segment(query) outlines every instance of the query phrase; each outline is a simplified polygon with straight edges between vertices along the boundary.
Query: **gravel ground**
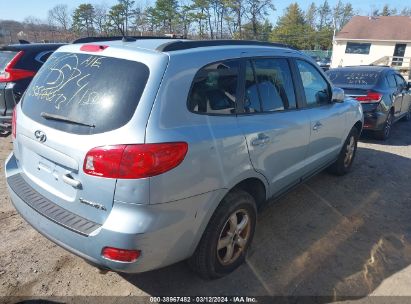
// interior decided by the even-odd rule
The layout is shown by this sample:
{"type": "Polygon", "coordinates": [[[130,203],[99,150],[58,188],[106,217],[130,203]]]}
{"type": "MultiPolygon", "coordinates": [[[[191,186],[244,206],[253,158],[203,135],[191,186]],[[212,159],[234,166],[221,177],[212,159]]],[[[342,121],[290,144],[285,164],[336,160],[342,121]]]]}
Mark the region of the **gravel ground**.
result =
{"type": "Polygon", "coordinates": [[[410,294],[411,262],[411,195],[409,189],[411,177],[411,123],[400,122],[394,126],[392,138],[386,142],[378,142],[365,137],[361,140],[352,173],[343,177],[336,177],[323,172],[272,204],[260,215],[254,241],[246,264],[227,277],[213,281],[204,281],[192,274],[184,262],[163,269],[141,274],[131,275],[112,273],[102,274],[79,258],[58,247],[35,231],[17,214],[8,198],[3,171],[4,161],[11,149],[10,138],[0,138],[0,245],[0,295],[45,297],[51,296],[106,295],[114,296],[137,295],[245,295],[326,296],[336,300],[346,296],[362,297],[372,294],[385,295],[410,294]]]}

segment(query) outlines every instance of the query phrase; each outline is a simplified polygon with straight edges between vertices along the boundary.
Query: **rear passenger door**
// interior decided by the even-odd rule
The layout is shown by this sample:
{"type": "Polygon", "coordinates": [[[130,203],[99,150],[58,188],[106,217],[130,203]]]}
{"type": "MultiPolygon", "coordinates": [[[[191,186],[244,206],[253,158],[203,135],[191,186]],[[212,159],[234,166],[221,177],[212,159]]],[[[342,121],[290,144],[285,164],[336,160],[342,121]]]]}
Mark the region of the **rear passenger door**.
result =
{"type": "Polygon", "coordinates": [[[401,114],[402,100],[403,97],[401,92],[397,84],[394,73],[391,72],[387,74],[387,78],[389,85],[390,91],[390,95],[394,109],[394,115],[395,119],[398,119],[401,114]]]}
{"type": "Polygon", "coordinates": [[[402,116],[406,114],[409,111],[410,107],[411,97],[410,93],[407,88],[407,84],[403,77],[399,74],[395,74],[396,84],[397,82],[398,92],[399,92],[398,97],[401,96],[401,108],[400,115],[402,116]]]}
{"type": "Polygon", "coordinates": [[[295,76],[291,73],[289,60],[285,58],[258,57],[244,59],[243,65],[244,77],[242,82],[243,94],[242,99],[243,107],[242,112],[238,116],[238,122],[246,138],[251,161],[255,170],[263,174],[269,182],[271,196],[293,185],[298,183],[305,169],[305,158],[309,141],[309,127],[310,123],[307,113],[300,110],[297,100],[300,99],[294,88],[295,76]]]}
{"type": "Polygon", "coordinates": [[[343,103],[335,103],[331,102],[332,99],[331,86],[319,70],[312,64],[307,61],[298,59],[295,64],[300,76],[302,89],[305,95],[305,111],[309,117],[310,121],[310,143],[307,156],[307,160],[311,172],[318,170],[332,161],[336,158],[341,148],[341,145],[344,139],[344,133],[346,128],[345,123],[345,111],[346,105],[343,103]]]}

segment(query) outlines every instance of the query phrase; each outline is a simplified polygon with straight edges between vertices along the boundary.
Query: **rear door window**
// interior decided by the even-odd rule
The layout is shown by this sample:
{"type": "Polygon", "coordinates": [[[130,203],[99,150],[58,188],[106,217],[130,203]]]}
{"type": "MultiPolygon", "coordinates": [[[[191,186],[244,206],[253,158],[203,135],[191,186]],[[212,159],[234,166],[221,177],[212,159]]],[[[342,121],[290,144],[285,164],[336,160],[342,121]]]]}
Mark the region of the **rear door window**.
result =
{"type": "Polygon", "coordinates": [[[395,77],[397,84],[401,90],[404,90],[406,87],[406,82],[403,77],[397,74],[395,74],[395,77]]]}
{"type": "Polygon", "coordinates": [[[27,89],[22,105],[23,112],[32,119],[44,125],[70,133],[81,134],[96,134],[116,129],[126,124],[132,118],[145,87],[149,76],[149,69],[144,63],[108,57],[84,54],[58,52],[53,54],[41,68],[27,89]],[[49,118],[54,116],[74,121],[79,123],[73,123],[49,118]]]}
{"type": "Polygon", "coordinates": [[[228,60],[210,64],[199,70],[195,76],[188,98],[188,109],[193,112],[197,113],[222,115],[235,114],[236,110],[236,103],[237,87],[239,68],[239,60],[228,60]]]}
{"type": "Polygon", "coordinates": [[[255,71],[262,107],[262,111],[267,112],[287,110],[296,108],[296,101],[293,83],[287,59],[277,58],[262,58],[253,60],[255,71]]]}
{"type": "Polygon", "coordinates": [[[251,113],[260,112],[262,111],[257,83],[255,77],[255,73],[254,68],[250,60],[246,62],[245,89],[245,93],[244,108],[246,113],[251,113]]]}

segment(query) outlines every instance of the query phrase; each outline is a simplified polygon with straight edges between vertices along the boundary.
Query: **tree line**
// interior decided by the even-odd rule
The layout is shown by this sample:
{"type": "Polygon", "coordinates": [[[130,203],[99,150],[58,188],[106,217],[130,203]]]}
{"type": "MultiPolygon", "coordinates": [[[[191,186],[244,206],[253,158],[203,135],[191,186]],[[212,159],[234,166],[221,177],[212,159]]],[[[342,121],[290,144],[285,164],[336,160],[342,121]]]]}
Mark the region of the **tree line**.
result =
{"type": "MultiPolygon", "coordinates": [[[[0,21],[0,38],[6,43],[12,42],[17,39],[27,39],[33,41],[71,41],[77,37],[125,35],[134,36],[144,35],[161,36],[166,34],[195,39],[252,39],[285,43],[300,49],[330,49],[332,45],[332,37],[357,13],[351,3],[340,0],[332,7],[327,0],[318,5],[313,2],[303,9],[298,3],[291,3],[278,18],[274,24],[270,19],[276,9],[273,0],[157,0],[151,5],[142,5],[141,1],[127,0],[119,0],[112,6],[101,4],[93,5],[89,3],[83,3],[73,9],[64,4],[56,5],[49,10],[47,23],[31,16],[27,18],[23,22],[9,21],[0,21]]],[[[405,7],[401,11],[386,4],[382,8],[373,10],[372,15],[376,16],[403,15],[411,16],[411,8],[405,7]]]]}

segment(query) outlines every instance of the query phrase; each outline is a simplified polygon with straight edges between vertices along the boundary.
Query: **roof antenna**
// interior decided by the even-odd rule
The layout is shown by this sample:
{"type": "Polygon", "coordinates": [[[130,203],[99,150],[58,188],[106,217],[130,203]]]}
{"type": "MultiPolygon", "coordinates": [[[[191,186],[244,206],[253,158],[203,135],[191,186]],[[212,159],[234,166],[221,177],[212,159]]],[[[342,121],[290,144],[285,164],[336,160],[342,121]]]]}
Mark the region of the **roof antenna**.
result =
{"type": "Polygon", "coordinates": [[[123,32],[122,34],[122,42],[132,42],[137,40],[136,38],[132,37],[127,37],[123,32]]]}

